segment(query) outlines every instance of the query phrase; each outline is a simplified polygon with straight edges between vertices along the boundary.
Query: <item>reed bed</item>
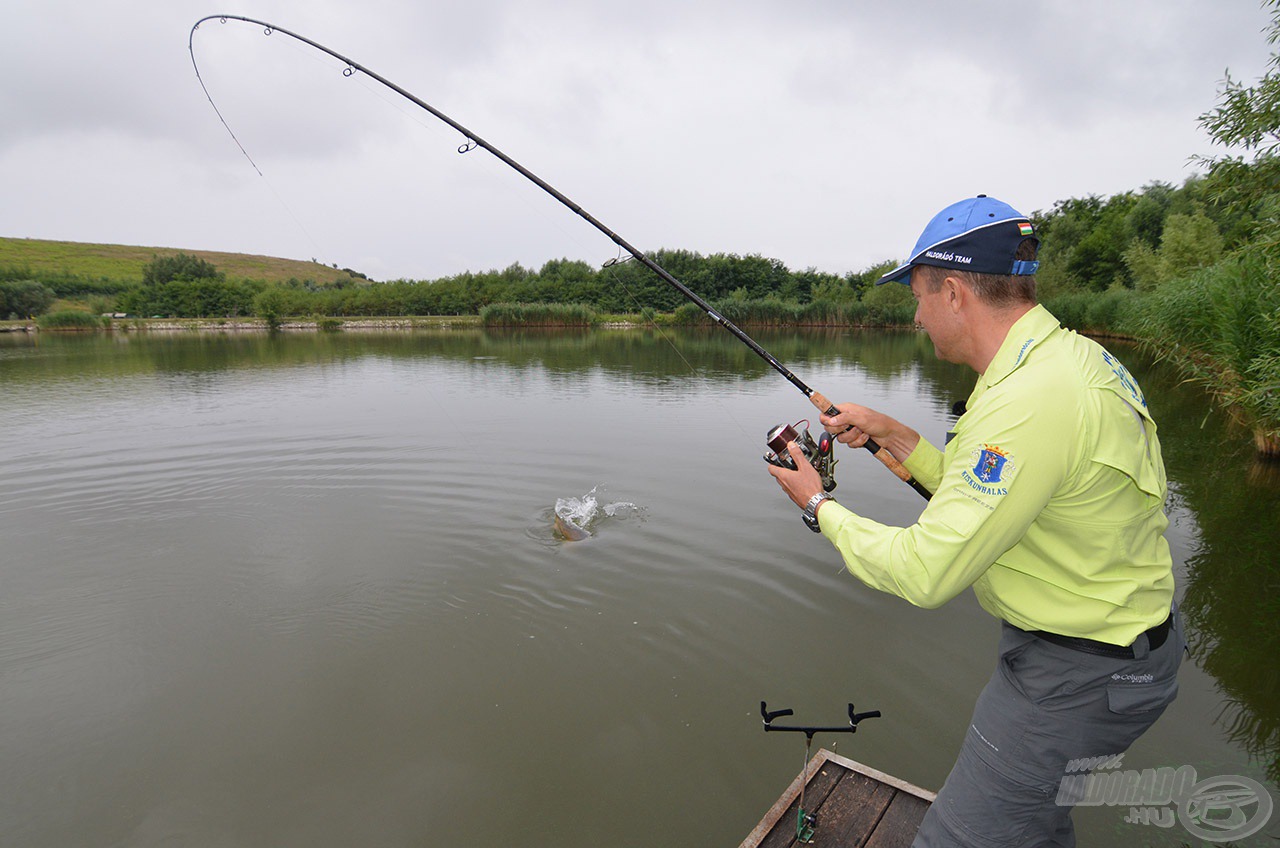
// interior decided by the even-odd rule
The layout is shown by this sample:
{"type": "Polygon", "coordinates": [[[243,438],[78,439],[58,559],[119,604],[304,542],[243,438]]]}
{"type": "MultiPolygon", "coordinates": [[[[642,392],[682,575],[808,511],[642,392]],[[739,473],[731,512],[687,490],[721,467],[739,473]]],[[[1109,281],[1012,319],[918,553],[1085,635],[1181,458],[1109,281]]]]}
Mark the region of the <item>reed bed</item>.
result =
{"type": "Polygon", "coordinates": [[[37,326],[42,330],[98,330],[109,326],[109,320],[81,310],[61,310],[40,315],[36,320],[37,326]]]}
{"type": "Polygon", "coordinates": [[[1169,281],[1143,300],[1135,329],[1142,340],[1179,367],[1189,379],[1205,387],[1231,413],[1252,430],[1258,451],[1267,457],[1280,458],[1280,286],[1276,282],[1280,269],[1280,257],[1259,249],[1246,250],[1182,279],[1169,281]]]}
{"type": "MultiPolygon", "coordinates": [[[[820,300],[802,304],[774,299],[742,300],[728,299],[710,304],[718,314],[738,325],[785,327],[816,326],[860,326],[865,327],[912,326],[914,321],[914,304],[869,304],[859,301],[838,303],[820,300]]],[[[679,306],[673,314],[672,323],[687,325],[709,324],[713,321],[703,310],[694,304],[690,303],[679,306]]]]}
{"type": "Polygon", "coordinates": [[[583,304],[529,303],[499,303],[482,307],[479,314],[481,325],[487,327],[589,327],[600,323],[600,317],[596,310],[583,304]]]}

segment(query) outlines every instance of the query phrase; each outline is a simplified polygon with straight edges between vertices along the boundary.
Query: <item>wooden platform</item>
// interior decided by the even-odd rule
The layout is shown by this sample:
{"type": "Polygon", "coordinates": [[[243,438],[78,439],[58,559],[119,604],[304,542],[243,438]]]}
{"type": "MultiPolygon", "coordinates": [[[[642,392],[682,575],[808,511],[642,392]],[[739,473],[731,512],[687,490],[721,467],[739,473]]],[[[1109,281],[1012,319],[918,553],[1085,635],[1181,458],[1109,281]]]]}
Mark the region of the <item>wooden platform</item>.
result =
{"type": "Polygon", "coordinates": [[[908,848],[935,794],[821,748],[810,760],[804,772],[796,778],[739,848],[778,848],[801,845],[795,837],[801,786],[805,785],[805,808],[818,816],[812,846],[856,846],[868,848],[908,848]]]}

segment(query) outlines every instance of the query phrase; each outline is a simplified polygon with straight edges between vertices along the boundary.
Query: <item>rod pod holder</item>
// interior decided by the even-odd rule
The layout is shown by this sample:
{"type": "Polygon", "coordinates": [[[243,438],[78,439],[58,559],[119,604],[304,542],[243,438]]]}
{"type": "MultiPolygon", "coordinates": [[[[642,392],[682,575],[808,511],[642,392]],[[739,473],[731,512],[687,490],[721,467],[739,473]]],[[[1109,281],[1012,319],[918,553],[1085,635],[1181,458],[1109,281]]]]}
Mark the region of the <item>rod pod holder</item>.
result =
{"type": "MultiPolygon", "coordinates": [[[[865,719],[881,717],[881,712],[876,710],[859,713],[855,711],[854,703],[848,703],[848,724],[841,726],[797,726],[772,724],[776,719],[794,715],[793,709],[769,710],[765,701],[761,701],[761,713],[765,731],[800,732],[806,735],[806,772],[814,735],[818,733],[856,733],[859,723],[865,719]]],[[[802,771],[800,796],[797,808],[796,829],[796,839],[799,843],[806,844],[812,843],[818,822],[817,812],[807,810],[805,806],[805,789],[804,772],[802,771]]]]}
{"type": "Polygon", "coordinates": [[[776,731],[803,732],[810,742],[814,735],[819,732],[848,733],[855,733],[860,722],[865,719],[881,717],[881,712],[876,710],[859,713],[855,711],[854,703],[848,703],[848,724],[841,726],[802,726],[776,725],[772,723],[776,719],[794,715],[794,711],[790,709],[785,709],[773,711],[768,710],[766,701],[761,701],[761,712],[765,732],[776,731]]]}

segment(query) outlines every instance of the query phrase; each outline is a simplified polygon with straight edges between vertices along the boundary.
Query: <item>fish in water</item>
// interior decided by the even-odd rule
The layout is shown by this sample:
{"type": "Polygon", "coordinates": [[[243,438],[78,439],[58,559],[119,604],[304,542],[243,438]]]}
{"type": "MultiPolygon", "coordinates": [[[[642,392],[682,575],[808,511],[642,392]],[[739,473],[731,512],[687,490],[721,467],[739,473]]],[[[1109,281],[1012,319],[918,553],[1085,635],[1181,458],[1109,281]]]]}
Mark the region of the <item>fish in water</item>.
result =
{"type": "Polygon", "coordinates": [[[625,502],[600,503],[601,494],[599,485],[580,498],[558,498],[551,513],[555,537],[564,541],[582,541],[594,535],[592,528],[596,527],[598,523],[608,519],[623,518],[640,514],[641,510],[636,504],[625,502]]]}
{"type": "Polygon", "coordinates": [[[567,541],[579,541],[588,538],[590,533],[569,519],[555,513],[553,520],[555,530],[560,537],[567,541]]]}

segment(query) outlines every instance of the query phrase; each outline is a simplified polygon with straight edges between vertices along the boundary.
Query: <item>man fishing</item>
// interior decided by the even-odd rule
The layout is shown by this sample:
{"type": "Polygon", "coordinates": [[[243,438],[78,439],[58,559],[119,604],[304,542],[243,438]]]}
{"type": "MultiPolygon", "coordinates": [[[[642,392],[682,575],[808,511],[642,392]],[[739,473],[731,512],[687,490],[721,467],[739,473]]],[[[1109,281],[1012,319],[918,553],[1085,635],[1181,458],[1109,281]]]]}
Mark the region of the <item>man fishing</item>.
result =
{"type": "Polygon", "coordinates": [[[806,523],[833,542],[851,573],[872,587],[934,609],[971,586],[983,608],[1002,621],[997,668],[979,697],[957,761],[922,824],[914,846],[1074,846],[1069,792],[1060,792],[1070,761],[1120,755],[1159,717],[1177,693],[1176,673],[1185,648],[1181,625],[1172,604],[1174,585],[1164,509],[1166,478],[1155,426],[1141,390],[1122,364],[1100,345],[1061,327],[1034,295],[1037,243],[1030,220],[1003,202],[982,195],[950,205],[929,222],[908,260],[878,282],[908,284],[917,302],[916,321],[927,332],[941,360],[966,364],[978,373],[977,383],[941,451],[904,423],[858,404],[844,403],[820,421],[841,442],[857,448],[872,439],[891,452],[933,495],[915,525],[892,528],[860,516],[824,492],[817,473],[794,444],[788,446],[798,470],[769,466],[769,472],[805,514],[806,523]]]}

